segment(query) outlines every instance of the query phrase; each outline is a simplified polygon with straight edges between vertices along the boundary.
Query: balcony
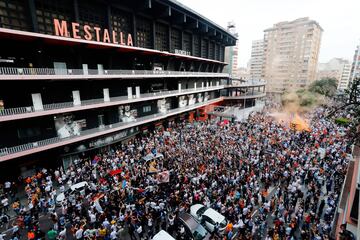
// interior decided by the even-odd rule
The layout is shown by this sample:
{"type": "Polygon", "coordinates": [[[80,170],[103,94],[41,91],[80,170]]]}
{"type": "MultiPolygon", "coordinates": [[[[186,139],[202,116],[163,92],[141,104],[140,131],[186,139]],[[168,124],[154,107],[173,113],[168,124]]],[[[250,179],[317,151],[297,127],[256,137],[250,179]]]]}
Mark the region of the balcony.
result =
{"type": "MultiPolygon", "coordinates": [[[[29,118],[62,113],[85,110],[97,108],[114,106],[118,105],[159,99],[164,98],[177,96],[189,94],[194,94],[209,91],[219,90],[227,88],[259,87],[267,85],[265,81],[249,81],[244,83],[238,84],[201,87],[188,89],[158,92],[154,93],[150,93],[140,94],[140,98],[128,98],[128,96],[122,96],[114,97],[110,98],[110,101],[106,101],[102,98],[97,99],[83,100],[81,101],[81,105],[76,105],[72,102],[67,102],[47,104],[43,105],[44,110],[38,111],[34,110],[33,106],[28,106],[13,108],[7,108],[0,111],[0,122],[29,118]]],[[[236,99],[243,99],[245,98],[240,96],[236,99]]],[[[252,98],[247,95],[246,98],[252,98]]]]}
{"type": "Polygon", "coordinates": [[[0,67],[0,80],[60,80],[83,79],[127,79],[150,78],[161,78],[196,77],[200,78],[205,77],[209,77],[228,78],[230,74],[224,73],[202,72],[169,71],[155,70],[108,70],[90,69],[86,70],[82,69],[65,69],[43,68],[22,68],[4,67],[0,67]]]}
{"type": "Polygon", "coordinates": [[[68,102],[49,104],[44,104],[43,106],[44,110],[39,111],[35,111],[32,106],[13,108],[9,108],[0,110],[0,122],[8,121],[27,118],[56,114],[68,112],[84,110],[97,108],[114,106],[123,104],[127,104],[137,102],[153,100],[170,97],[178,96],[188,94],[194,94],[209,91],[225,89],[223,85],[204,87],[179,90],[140,94],[140,98],[129,98],[126,96],[112,97],[107,103],[103,98],[87,100],[82,100],[80,105],[76,105],[72,102],[68,102]]]}
{"type": "Polygon", "coordinates": [[[253,92],[249,92],[242,95],[238,96],[223,96],[224,100],[236,100],[245,99],[258,98],[265,97],[266,95],[266,93],[262,92],[257,92],[251,93],[253,92]]]}
{"type": "Polygon", "coordinates": [[[131,122],[120,122],[113,124],[101,127],[81,131],[79,135],[77,135],[65,138],[56,137],[39,141],[12,147],[0,149],[0,162],[6,161],[12,159],[39,152],[73,143],[104,135],[137,126],[167,118],[168,117],[179,114],[189,111],[211,104],[224,100],[220,97],[215,99],[180,108],[170,110],[165,113],[159,113],[138,118],[131,122]]]}
{"type": "Polygon", "coordinates": [[[257,87],[264,86],[268,83],[266,81],[256,80],[252,80],[244,82],[243,82],[239,84],[233,84],[223,86],[226,88],[233,88],[250,87],[257,87]]]}

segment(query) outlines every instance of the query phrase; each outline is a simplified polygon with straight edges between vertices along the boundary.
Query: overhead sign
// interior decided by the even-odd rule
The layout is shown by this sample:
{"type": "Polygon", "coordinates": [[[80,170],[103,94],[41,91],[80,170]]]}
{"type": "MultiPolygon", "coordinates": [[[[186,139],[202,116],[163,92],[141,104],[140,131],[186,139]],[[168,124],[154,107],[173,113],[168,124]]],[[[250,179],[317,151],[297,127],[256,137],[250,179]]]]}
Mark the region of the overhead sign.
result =
{"type": "Polygon", "coordinates": [[[73,22],[70,25],[64,20],[55,19],[53,19],[54,29],[55,35],[64,37],[68,37],[76,39],[83,39],[91,41],[95,41],[100,42],[117,44],[131,46],[133,46],[133,41],[131,33],[126,34],[122,32],[111,31],[111,32],[107,29],[103,29],[99,27],[94,27],[87,25],[80,25],[79,23],[73,22]],[[84,36],[80,34],[80,31],[84,32],[84,36]],[[69,30],[68,26],[71,26],[69,30]]]}
{"type": "Polygon", "coordinates": [[[192,52],[183,50],[175,49],[175,54],[185,55],[189,56],[192,54],[190,53],[192,52]]]}

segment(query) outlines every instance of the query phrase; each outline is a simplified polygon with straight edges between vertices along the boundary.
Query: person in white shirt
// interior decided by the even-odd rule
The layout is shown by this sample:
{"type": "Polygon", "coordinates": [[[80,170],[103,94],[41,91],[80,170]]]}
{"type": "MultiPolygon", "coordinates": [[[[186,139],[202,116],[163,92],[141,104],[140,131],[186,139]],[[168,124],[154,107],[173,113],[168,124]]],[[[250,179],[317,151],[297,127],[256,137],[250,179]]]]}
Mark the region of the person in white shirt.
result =
{"type": "Polygon", "coordinates": [[[9,202],[8,198],[4,196],[2,200],[1,201],[1,205],[3,206],[5,214],[9,209],[9,202]]]}
{"type": "Polygon", "coordinates": [[[82,239],[84,230],[83,229],[81,226],[76,232],[75,235],[76,239],[82,239]]]}
{"type": "Polygon", "coordinates": [[[6,234],[4,234],[0,233],[0,240],[4,240],[5,238],[3,237],[6,237],[6,234]]]}
{"type": "Polygon", "coordinates": [[[94,224],[96,221],[96,215],[93,213],[92,213],[89,215],[90,219],[90,223],[94,224]]]}
{"type": "Polygon", "coordinates": [[[112,232],[110,234],[110,238],[113,240],[117,239],[117,234],[118,234],[116,230],[116,228],[114,228],[112,232]]]}
{"type": "Polygon", "coordinates": [[[11,186],[11,182],[7,181],[4,183],[4,187],[6,192],[10,191],[11,186]]]}
{"type": "Polygon", "coordinates": [[[66,229],[64,229],[61,231],[60,232],[58,236],[59,239],[65,239],[66,237],[66,229]]]}

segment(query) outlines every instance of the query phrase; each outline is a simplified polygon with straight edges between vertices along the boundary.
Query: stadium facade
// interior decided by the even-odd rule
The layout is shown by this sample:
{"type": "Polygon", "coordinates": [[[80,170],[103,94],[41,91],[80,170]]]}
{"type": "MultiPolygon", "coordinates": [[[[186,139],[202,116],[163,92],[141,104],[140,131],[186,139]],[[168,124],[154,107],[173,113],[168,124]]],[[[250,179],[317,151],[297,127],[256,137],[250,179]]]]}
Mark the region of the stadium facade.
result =
{"type": "Polygon", "coordinates": [[[265,97],[265,83],[235,83],[228,74],[222,72],[225,65],[224,58],[225,47],[235,46],[236,38],[221,27],[185,6],[173,0],[124,0],[120,1],[70,0],[0,0],[0,40],[1,44],[0,63],[0,166],[10,170],[2,176],[18,173],[25,175],[33,170],[34,166],[60,164],[65,167],[75,159],[101,151],[111,145],[120,143],[158,127],[167,127],[169,123],[181,120],[204,120],[210,117],[207,113],[217,105],[222,105],[225,101],[233,103],[241,102],[245,107],[253,106],[256,99],[265,97]]]}

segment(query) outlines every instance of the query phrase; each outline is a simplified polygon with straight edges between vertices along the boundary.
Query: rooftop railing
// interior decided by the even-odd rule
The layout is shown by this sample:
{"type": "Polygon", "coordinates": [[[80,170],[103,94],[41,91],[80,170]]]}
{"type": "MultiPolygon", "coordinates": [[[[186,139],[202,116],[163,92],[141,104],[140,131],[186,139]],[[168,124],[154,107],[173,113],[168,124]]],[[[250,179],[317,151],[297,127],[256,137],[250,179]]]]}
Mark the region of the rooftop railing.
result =
{"type": "Polygon", "coordinates": [[[78,135],[73,135],[69,137],[63,138],[57,137],[51,138],[29,143],[16,146],[4,148],[0,149],[0,160],[1,162],[1,157],[33,149],[40,147],[46,146],[57,143],[67,141],[67,140],[79,138],[83,136],[88,136],[88,138],[94,137],[91,134],[104,132],[107,130],[113,129],[115,133],[115,131],[122,130],[119,128],[123,127],[123,129],[144,124],[148,122],[154,121],[158,118],[163,118],[191,110],[206,105],[222,100],[222,97],[206,101],[183,107],[169,110],[165,113],[158,113],[138,118],[133,121],[127,122],[120,122],[100,127],[89,129],[82,131],[80,131],[78,135]]]}

